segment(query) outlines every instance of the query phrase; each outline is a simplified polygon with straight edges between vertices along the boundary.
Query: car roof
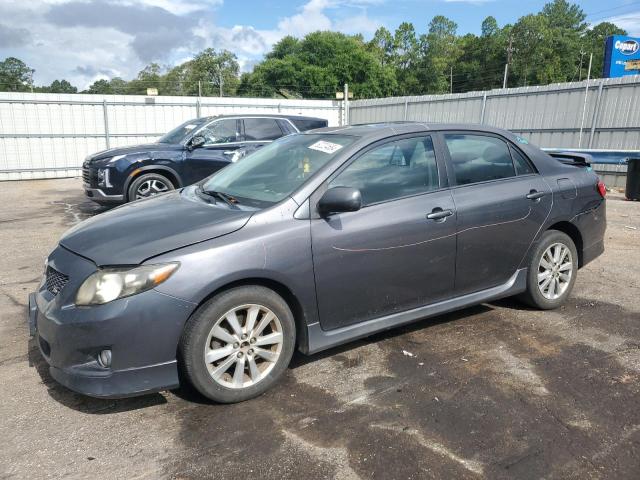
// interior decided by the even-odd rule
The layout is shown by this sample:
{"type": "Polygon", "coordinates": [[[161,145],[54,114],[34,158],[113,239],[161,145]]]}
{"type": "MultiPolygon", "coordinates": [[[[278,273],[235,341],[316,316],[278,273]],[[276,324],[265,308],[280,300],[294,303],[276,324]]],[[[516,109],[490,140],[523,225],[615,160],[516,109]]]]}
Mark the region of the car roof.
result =
{"type": "Polygon", "coordinates": [[[317,117],[305,116],[300,115],[280,114],[256,114],[258,113],[250,114],[241,113],[239,114],[230,114],[216,115],[208,117],[210,120],[222,118],[273,118],[277,119],[300,120],[316,120],[327,121],[326,119],[317,117]]]}
{"type": "Polygon", "coordinates": [[[315,134],[319,133],[348,135],[360,137],[371,141],[380,138],[410,133],[448,130],[457,131],[469,131],[493,133],[505,136],[513,137],[512,133],[505,130],[485,125],[477,124],[435,123],[419,122],[399,121],[397,122],[388,122],[361,124],[337,127],[326,127],[312,130],[306,133],[311,133],[315,134]]]}

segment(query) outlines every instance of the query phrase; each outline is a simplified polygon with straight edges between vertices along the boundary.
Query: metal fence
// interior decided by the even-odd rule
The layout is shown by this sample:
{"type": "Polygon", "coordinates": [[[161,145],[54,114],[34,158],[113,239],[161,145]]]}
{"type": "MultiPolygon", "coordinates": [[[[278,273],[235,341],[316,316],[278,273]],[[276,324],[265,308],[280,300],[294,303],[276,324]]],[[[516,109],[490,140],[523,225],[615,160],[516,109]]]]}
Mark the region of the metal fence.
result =
{"type": "Polygon", "coordinates": [[[349,120],[350,124],[400,120],[487,124],[507,129],[527,138],[533,143],[541,147],[640,150],[640,75],[614,79],[601,79],[580,82],[444,95],[413,96],[351,101],[349,108],[349,120]]]}
{"type": "Polygon", "coordinates": [[[274,113],[313,116],[327,119],[331,127],[344,124],[344,114],[341,102],[327,100],[289,100],[246,98],[184,97],[160,96],[156,97],[109,95],[0,93],[0,180],[12,180],[77,176],[85,155],[109,148],[154,141],[161,135],[183,122],[196,117],[222,114],[259,113],[274,113]]]}

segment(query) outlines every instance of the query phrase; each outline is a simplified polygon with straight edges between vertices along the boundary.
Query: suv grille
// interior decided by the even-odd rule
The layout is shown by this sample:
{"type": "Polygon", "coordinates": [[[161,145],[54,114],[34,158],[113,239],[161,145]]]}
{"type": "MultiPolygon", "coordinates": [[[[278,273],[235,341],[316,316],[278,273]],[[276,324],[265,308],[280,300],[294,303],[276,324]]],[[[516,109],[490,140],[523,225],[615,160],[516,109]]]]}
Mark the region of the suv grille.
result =
{"type": "Polygon", "coordinates": [[[96,171],[92,171],[89,167],[83,166],[82,171],[82,173],[83,183],[91,187],[96,187],[97,185],[97,173],[96,171]]]}
{"type": "Polygon", "coordinates": [[[68,276],[60,272],[49,266],[47,266],[46,275],[45,286],[48,291],[55,296],[62,290],[69,280],[68,276]]]}

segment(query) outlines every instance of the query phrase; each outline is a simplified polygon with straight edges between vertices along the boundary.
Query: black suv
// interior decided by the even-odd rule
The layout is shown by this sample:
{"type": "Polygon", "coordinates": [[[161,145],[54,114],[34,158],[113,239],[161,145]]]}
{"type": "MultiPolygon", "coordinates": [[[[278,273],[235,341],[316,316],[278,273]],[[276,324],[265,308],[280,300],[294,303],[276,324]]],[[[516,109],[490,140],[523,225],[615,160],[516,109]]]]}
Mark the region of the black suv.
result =
{"type": "Polygon", "coordinates": [[[328,126],[327,120],[318,118],[297,116],[252,114],[205,117],[188,121],[164,135],[155,143],[110,149],[88,156],[83,164],[83,178],[85,193],[92,200],[101,204],[123,203],[150,196],[197,182],[235,161],[276,139],[290,134],[328,126]]]}

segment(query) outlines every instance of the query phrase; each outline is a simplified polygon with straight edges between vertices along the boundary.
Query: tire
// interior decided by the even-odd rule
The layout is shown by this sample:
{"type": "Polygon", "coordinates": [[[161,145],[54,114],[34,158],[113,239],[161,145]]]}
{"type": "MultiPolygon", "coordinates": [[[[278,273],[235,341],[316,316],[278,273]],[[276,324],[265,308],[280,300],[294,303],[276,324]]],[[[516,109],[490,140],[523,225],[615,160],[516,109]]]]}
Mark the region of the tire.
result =
{"type": "Polygon", "coordinates": [[[135,178],[129,187],[127,197],[128,201],[132,201],[143,198],[147,198],[157,194],[163,193],[175,189],[174,184],[168,178],[163,175],[155,173],[145,173],[135,178]],[[142,194],[145,190],[145,186],[149,187],[147,195],[142,194]]]}
{"type": "Polygon", "coordinates": [[[179,346],[180,366],[185,377],[197,391],[207,398],[220,403],[236,403],[259,396],[275,384],[287,368],[294,350],[296,334],[293,314],[285,301],[272,290],[259,286],[243,286],[226,291],[214,297],[198,308],[186,324],[179,346]],[[251,331],[258,332],[252,336],[251,331]]]}
{"type": "Polygon", "coordinates": [[[532,307],[544,310],[554,309],[560,307],[570,295],[576,280],[578,269],[578,254],[575,244],[569,236],[562,232],[555,230],[549,230],[543,234],[531,257],[528,267],[527,282],[527,290],[519,296],[521,300],[532,307]],[[559,262],[553,257],[556,252],[561,258],[559,262]]]}

